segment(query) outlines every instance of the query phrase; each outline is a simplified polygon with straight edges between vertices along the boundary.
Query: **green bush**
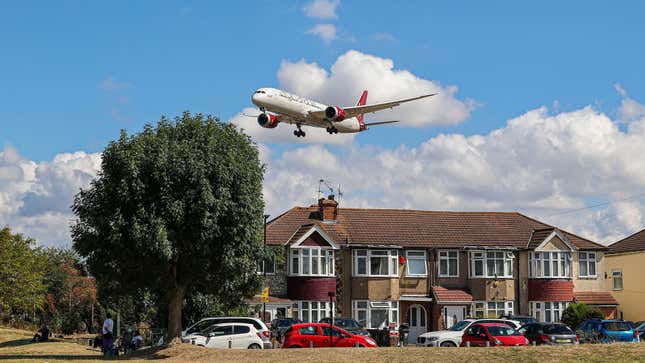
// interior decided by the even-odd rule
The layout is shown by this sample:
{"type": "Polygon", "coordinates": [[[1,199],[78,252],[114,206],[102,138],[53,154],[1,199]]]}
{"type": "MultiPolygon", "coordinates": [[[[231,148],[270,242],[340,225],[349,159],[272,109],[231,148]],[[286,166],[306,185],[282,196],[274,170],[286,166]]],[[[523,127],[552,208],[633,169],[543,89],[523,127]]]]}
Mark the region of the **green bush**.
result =
{"type": "Polygon", "coordinates": [[[571,303],[565,310],[562,315],[562,322],[567,325],[571,328],[575,330],[580,323],[586,320],[593,319],[595,318],[600,319],[604,318],[604,314],[599,310],[595,308],[590,307],[584,303],[571,303]]]}

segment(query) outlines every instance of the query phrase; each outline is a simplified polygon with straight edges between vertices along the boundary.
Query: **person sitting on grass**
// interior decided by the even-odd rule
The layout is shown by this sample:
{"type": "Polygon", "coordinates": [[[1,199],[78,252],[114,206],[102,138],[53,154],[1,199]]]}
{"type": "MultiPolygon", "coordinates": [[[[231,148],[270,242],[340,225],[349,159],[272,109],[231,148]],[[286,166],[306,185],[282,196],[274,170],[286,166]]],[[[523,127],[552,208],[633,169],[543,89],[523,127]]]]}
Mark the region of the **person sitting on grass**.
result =
{"type": "Polygon", "coordinates": [[[50,331],[49,330],[45,324],[43,324],[36,334],[34,336],[32,340],[32,342],[44,342],[48,341],[50,335],[50,331]]]}
{"type": "Polygon", "coordinates": [[[143,341],[143,337],[142,336],[138,330],[136,330],[134,334],[134,337],[132,338],[131,345],[132,350],[135,350],[141,347],[143,341]]]}

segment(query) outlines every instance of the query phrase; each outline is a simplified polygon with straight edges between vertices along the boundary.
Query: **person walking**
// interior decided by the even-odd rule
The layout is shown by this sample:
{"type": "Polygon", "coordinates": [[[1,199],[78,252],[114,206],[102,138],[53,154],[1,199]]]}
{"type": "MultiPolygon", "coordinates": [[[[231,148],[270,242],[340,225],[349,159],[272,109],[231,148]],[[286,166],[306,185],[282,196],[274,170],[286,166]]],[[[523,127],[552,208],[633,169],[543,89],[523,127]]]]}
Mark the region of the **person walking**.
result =
{"type": "Polygon", "coordinates": [[[111,313],[108,312],[106,315],[106,318],[103,324],[102,332],[103,338],[103,352],[105,356],[112,356],[113,352],[112,353],[113,343],[113,331],[114,323],[112,319],[111,313]]]}

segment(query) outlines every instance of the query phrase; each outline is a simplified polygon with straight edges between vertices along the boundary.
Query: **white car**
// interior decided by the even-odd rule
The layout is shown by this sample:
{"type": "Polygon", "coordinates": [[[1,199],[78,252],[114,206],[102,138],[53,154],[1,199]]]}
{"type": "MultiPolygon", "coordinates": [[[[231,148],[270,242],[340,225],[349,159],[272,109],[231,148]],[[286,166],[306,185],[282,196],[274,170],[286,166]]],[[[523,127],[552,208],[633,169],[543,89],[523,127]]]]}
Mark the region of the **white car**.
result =
{"type": "Polygon", "coordinates": [[[466,329],[474,323],[505,323],[517,330],[520,326],[520,323],[512,320],[498,319],[467,319],[460,321],[447,330],[429,332],[419,335],[416,346],[433,347],[456,347],[460,346],[463,335],[466,329]]]}
{"type": "Polygon", "coordinates": [[[252,324],[236,323],[223,323],[213,326],[208,332],[203,335],[194,335],[188,339],[191,344],[211,348],[236,349],[263,349],[264,345],[262,335],[252,324]]]}
{"type": "Polygon", "coordinates": [[[192,343],[193,338],[199,340],[205,336],[216,325],[227,323],[236,323],[249,324],[253,325],[256,330],[262,334],[262,349],[268,349],[272,348],[269,330],[264,322],[258,318],[246,317],[208,317],[210,318],[205,318],[192,325],[182,332],[182,342],[187,343],[192,343]]]}

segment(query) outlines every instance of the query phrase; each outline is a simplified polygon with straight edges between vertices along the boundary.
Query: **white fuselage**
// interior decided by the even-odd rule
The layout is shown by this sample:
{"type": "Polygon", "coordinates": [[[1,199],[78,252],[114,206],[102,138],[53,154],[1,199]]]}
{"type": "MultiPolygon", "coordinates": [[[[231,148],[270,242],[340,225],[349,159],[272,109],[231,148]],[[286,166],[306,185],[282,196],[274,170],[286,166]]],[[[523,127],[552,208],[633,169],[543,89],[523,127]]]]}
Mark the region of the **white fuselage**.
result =
{"type": "Polygon", "coordinates": [[[265,91],[262,93],[255,92],[252,97],[252,102],[261,109],[278,115],[281,122],[293,124],[325,128],[333,126],[341,133],[353,133],[362,131],[359,120],[355,117],[348,118],[341,121],[332,121],[309,116],[309,111],[323,111],[329,106],[274,88],[262,88],[257,91],[265,91]]]}

